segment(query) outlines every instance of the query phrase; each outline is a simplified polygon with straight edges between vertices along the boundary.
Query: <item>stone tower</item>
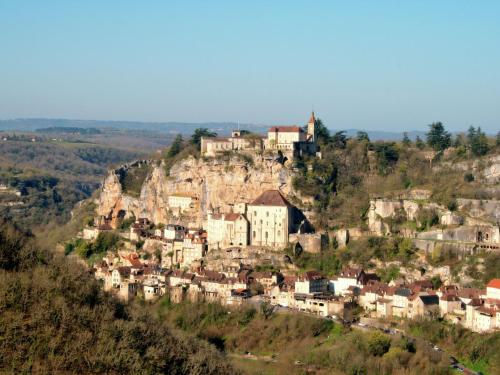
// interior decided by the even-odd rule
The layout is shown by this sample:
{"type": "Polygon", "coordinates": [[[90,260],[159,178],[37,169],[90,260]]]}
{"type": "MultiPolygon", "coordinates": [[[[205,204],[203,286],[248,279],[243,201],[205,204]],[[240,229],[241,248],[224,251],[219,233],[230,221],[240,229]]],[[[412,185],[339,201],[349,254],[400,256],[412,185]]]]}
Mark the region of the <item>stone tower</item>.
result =
{"type": "Polygon", "coordinates": [[[311,114],[311,116],[307,125],[307,139],[311,142],[315,142],[316,140],[316,128],[315,123],[316,121],[314,111],[311,114]]]}

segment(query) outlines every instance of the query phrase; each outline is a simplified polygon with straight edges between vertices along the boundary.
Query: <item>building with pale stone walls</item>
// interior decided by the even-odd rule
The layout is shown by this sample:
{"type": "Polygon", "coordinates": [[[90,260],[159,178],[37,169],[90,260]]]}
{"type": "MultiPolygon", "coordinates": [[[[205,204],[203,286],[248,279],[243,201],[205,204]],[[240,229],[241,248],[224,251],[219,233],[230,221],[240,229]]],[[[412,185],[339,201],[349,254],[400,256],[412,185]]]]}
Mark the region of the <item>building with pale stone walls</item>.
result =
{"type": "Polygon", "coordinates": [[[285,248],[288,244],[289,235],[293,226],[293,208],[278,190],[268,190],[263,193],[249,205],[247,213],[250,223],[251,232],[250,233],[250,243],[254,246],[265,246],[277,248],[285,248]]]}
{"type": "Polygon", "coordinates": [[[315,154],[316,150],[316,141],[317,133],[315,116],[313,111],[305,130],[300,126],[274,126],[270,128],[267,133],[267,137],[261,137],[253,135],[245,135],[243,131],[235,130],[232,132],[231,137],[202,137],[200,146],[202,155],[214,157],[219,153],[235,151],[245,151],[253,153],[260,152],[264,150],[282,151],[285,155],[296,156],[304,154],[315,154]]]}
{"type": "Polygon", "coordinates": [[[212,209],[207,210],[207,226],[208,244],[209,248],[224,248],[232,246],[246,247],[248,244],[248,237],[249,225],[248,221],[242,213],[226,213],[228,214],[213,213],[212,209]]]}

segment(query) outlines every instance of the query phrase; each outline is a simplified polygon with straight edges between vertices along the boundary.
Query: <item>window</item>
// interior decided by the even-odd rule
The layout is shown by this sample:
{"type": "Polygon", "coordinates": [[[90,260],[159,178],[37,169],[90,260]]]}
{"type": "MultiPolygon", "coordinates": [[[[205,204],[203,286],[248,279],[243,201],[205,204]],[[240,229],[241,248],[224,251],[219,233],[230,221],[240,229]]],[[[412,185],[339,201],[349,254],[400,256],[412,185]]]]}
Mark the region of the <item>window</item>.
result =
{"type": "Polygon", "coordinates": [[[277,232],[277,236],[281,236],[281,233],[279,229],[277,232]]]}
{"type": "Polygon", "coordinates": [[[266,230],[265,235],[266,241],[268,238],[268,233],[266,230]]]}
{"type": "Polygon", "coordinates": [[[269,217],[269,211],[267,211],[266,214],[267,217],[269,217]]]}
{"type": "Polygon", "coordinates": [[[263,220],[260,220],[260,224],[262,225],[263,224],[263,220]]]}
{"type": "Polygon", "coordinates": [[[253,231],[253,238],[256,238],[256,233],[257,232],[253,231]]]}

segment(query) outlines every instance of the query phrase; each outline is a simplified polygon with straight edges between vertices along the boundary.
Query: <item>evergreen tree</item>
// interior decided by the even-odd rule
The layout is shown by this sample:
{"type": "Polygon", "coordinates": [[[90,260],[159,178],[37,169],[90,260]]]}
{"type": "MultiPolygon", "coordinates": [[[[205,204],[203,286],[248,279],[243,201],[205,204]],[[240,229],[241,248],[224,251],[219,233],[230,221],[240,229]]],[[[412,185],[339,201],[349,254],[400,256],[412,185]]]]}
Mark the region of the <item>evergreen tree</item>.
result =
{"type": "Polygon", "coordinates": [[[427,138],[427,142],[430,147],[437,151],[442,151],[451,146],[451,134],[445,130],[444,126],[441,122],[437,122],[429,125],[429,132],[426,134],[427,138]]]}
{"type": "Polygon", "coordinates": [[[196,128],[190,140],[191,144],[195,145],[198,147],[200,146],[202,137],[216,137],[218,133],[213,132],[206,128],[196,128]]]}
{"type": "Polygon", "coordinates": [[[406,147],[410,147],[411,145],[411,141],[409,137],[407,132],[404,132],[403,135],[402,144],[406,147]]]}
{"type": "Polygon", "coordinates": [[[482,156],[486,154],[489,150],[488,141],[486,136],[484,132],[482,132],[480,126],[476,129],[472,126],[469,127],[467,137],[468,145],[473,155],[478,156],[482,156]]]}
{"type": "Polygon", "coordinates": [[[178,134],[174,140],[168,151],[167,155],[170,159],[178,154],[179,154],[182,149],[183,143],[183,139],[181,134],[178,134]]]}
{"type": "Polygon", "coordinates": [[[318,118],[318,119],[315,120],[316,138],[319,143],[323,143],[323,144],[328,142],[330,138],[330,136],[328,128],[323,124],[322,120],[318,118]]]}
{"type": "Polygon", "coordinates": [[[346,147],[347,141],[347,136],[344,134],[347,132],[343,131],[338,131],[332,136],[331,140],[334,146],[334,147],[338,148],[343,149],[346,147]]]}

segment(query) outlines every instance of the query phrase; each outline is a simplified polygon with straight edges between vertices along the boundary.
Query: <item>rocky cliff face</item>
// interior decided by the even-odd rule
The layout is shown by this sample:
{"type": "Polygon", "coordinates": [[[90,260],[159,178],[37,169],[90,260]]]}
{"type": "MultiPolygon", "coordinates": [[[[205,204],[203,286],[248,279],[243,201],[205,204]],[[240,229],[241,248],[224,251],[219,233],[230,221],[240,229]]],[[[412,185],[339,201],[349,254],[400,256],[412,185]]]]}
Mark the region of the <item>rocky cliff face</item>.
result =
{"type": "Polygon", "coordinates": [[[235,203],[250,202],[264,191],[270,189],[278,189],[286,196],[290,194],[292,189],[291,182],[292,173],[290,169],[274,161],[256,157],[253,162],[244,161],[234,157],[227,161],[214,159],[207,160],[191,157],[175,164],[167,177],[164,165],[160,162],[153,163],[151,171],[144,181],[138,199],[124,193],[120,181],[118,170],[110,171],[104,181],[97,203],[97,215],[111,218],[112,226],[116,226],[118,217],[123,216],[147,217],[156,224],[176,222],[188,225],[201,225],[208,207],[220,208],[221,212],[229,212],[235,203]],[[200,204],[196,208],[181,215],[175,216],[168,204],[168,196],[177,193],[187,194],[198,198],[200,204]]]}

